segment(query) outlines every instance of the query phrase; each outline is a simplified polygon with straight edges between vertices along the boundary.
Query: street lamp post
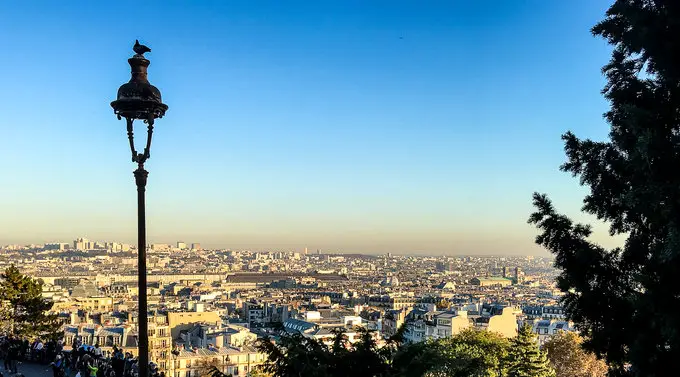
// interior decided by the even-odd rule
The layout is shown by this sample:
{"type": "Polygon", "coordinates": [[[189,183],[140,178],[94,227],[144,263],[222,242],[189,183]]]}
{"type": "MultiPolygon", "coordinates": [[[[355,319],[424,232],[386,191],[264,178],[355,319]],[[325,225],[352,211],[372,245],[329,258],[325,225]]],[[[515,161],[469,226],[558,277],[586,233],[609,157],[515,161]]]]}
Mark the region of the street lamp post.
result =
{"type": "Polygon", "coordinates": [[[147,71],[150,61],[144,57],[144,53],[152,51],[137,42],[133,48],[135,55],[127,60],[131,68],[131,80],[118,88],[117,99],[110,104],[119,120],[125,118],[127,125],[127,133],[132,156],[132,161],[138,165],[134,173],[138,196],[138,324],[138,348],[139,352],[138,367],[140,377],[147,377],[149,360],[148,323],[147,292],[146,257],[145,199],[145,190],[148,174],[144,167],[144,163],[150,158],[150,150],[154,121],[165,114],[168,106],[162,103],[160,91],[148,82],[147,71]],[[142,153],[138,153],[134,143],[133,124],[134,120],[141,120],[147,124],[147,138],[145,147],[142,153]]]}

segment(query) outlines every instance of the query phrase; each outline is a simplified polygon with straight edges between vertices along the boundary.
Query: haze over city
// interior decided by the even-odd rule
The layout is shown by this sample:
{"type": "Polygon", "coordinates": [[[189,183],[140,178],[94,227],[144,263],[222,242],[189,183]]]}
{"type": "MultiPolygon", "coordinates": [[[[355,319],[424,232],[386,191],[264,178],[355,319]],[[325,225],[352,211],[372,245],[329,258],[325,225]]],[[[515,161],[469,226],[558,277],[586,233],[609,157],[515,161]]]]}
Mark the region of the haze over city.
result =
{"type": "MultiPolygon", "coordinates": [[[[129,79],[128,57],[135,38],[150,45],[150,80],[162,90],[169,114],[157,123],[149,169],[147,224],[149,242],[199,242],[207,248],[324,250],[329,252],[453,254],[548,254],[533,243],[535,228],[526,224],[533,191],[549,192],[559,209],[579,220],[583,191],[575,179],[557,170],[564,159],[560,135],[570,129],[580,137],[605,138],[608,128],[601,116],[608,106],[599,93],[605,82],[600,71],[612,48],[590,35],[589,28],[601,18],[610,2],[581,0],[573,2],[526,1],[489,4],[438,2],[422,8],[417,2],[227,2],[66,2],[17,2],[3,5],[0,20],[1,71],[6,72],[0,97],[1,131],[0,174],[0,244],[69,242],[75,238],[135,243],[136,199],[123,123],[116,120],[109,105],[119,85],[129,79]]],[[[601,229],[593,238],[609,246],[614,242],[601,229]]]]}

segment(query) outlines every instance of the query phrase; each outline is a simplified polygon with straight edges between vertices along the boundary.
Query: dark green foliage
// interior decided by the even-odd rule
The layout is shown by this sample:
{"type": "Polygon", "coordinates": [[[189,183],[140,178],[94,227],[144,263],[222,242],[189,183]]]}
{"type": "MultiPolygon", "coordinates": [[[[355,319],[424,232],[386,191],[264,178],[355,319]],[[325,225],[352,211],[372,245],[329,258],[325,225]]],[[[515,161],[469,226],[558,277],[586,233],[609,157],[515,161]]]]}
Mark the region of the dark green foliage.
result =
{"type": "Polygon", "coordinates": [[[433,371],[427,376],[468,377],[493,377],[505,375],[505,363],[510,347],[510,341],[496,333],[471,329],[467,329],[449,338],[441,339],[434,342],[424,343],[430,347],[435,355],[436,365],[433,365],[433,371]]]}
{"type": "Polygon", "coordinates": [[[307,338],[299,334],[295,334],[290,336],[282,336],[278,344],[276,344],[266,339],[260,342],[258,346],[260,350],[268,355],[268,361],[262,369],[266,372],[276,376],[308,376],[313,377],[330,376],[329,372],[335,365],[333,355],[325,345],[313,339],[307,338]]]}
{"type": "Polygon", "coordinates": [[[593,33],[606,39],[614,48],[611,60],[603,69],[608,82],[602,93],[612,106],[605,116],[611,128],[608,142],[598,142],[579,139],[570,132],[563,136],[567,158],[562,170],[580,177],[580,182],[591,190],[584,200],[583,211],[609,223],[611,235],[624,234],[628,237],[623,247],[607,250],[589,241],[590,226],[575,223],[558,213],[545,195],[534,194],[535,213],[529,219],[542,231],[536,241],[556,255],[556,266],[562,270],[557,284],[566,294],[564,302],[567,313],[585,335],[585,347],[606,358],[613,375],[656,376],[678,376],[676,361],[680,359],[680,285],[677,280],[680,275],[680,121],[680,0],[617,0],[608,11],[606,18],[592,29],[593,33]]]}
{"type": "Polygon", "coordinates": [[[20,273],[18,269],[12,265],[5,270],[0,276],[0,304],[3,327],[9,332],[20,337],[29,337],[40,336],[44,339],[56,339],[62,336],[56,314],[45,313],[52,307],[52,303],[41,296],[42,290],[42,283],[20,273]]]}
{"type": "Polygon", "coordinates": [[[261,341],[259,348],[269,356],[269,360],[261,370],[275,377],[311,376],[338,377],[487,377],[505,376],[504,363],[510,347],[510,341],[497,334],[479,330],[466,330],[453,337],[435,341],[412,344],[403,344],[403,326],[384,346],[378,347],[370,331],[360,330],[361,339],[351,346],[341,332],[336,332],[333,344],[328,346],[298,334],[283,336],[279,344],[274,344],[270,341],[261,341]]]}
{"type": "Polygon", "coordinates": [[[328,346],[314,339],[308,338],[300,334],[283,335],[277,345],[268,340],[260,341],[259,349],[268,355],[268,362],[261,368],[264,372],[279,377],[300,376],[321,377],[348,376],[363,377],[414,376],[422,376],[422,374],[404,374],[409,367],[417,356],[404,347],[400,347],[404,330],[400,330],[384,347],[378,347],[373,332],[363,329],[359,329],[360,340],[350,345],[342,331],[335,331],[333,343],[328,346]]]}
{"type": "Polygon", "coordinates": [[[530,326],[526,325],[520,328],[517,337],[512,339],[508,354],[506,359],[507,377],[555,377],[555,370],[551,367],[546,354],[540,350],[537,343],[536,336],[532,331],[530,326]]]}

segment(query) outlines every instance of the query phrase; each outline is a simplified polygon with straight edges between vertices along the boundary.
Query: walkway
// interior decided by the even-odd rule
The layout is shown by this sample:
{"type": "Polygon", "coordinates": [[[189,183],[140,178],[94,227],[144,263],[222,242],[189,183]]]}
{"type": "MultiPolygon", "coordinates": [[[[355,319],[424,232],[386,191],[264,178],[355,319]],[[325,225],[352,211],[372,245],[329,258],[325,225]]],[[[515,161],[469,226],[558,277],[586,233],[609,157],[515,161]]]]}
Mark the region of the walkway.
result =
{"type": "MultiPolygon", "coordinates": [[[[18,372],[22,374],[26,377],[52,377],[53,375],[49,365],[41,365],[30,363],[23,363],[18,365],[18,372]]],[[[11,377],[15,375],[10,374],[2,368],[0,364],[0,373],[5,377],[11,377]]]]}

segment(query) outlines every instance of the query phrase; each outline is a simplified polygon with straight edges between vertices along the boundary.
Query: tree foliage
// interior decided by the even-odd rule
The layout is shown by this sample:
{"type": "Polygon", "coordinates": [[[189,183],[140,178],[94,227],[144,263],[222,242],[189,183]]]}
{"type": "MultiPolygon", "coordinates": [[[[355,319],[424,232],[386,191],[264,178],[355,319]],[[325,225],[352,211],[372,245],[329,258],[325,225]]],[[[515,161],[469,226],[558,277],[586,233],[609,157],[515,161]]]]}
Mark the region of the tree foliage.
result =
{"type": "Polygon", "coordinates": [[[608,10],[605,18],[592,29],[593,33],[606,39],[613,47],[611,59],[602,69],[608,81],[602,93],[612,106],[604,116],[610,126],[609,140],[605,141],[581,140],[568,131],[563,137],[568,161],[560,169],[579,177],[581,184],[589,187],[590,192],[584,199],[583,211],[609,223],[611,235],[628,235],[624,246],[608,250],[590,241],[591,226],[576,223],[556,210],[546,195],[534,194],[535,213],[529,218],[541,231],[536,241],[556,255],[556,266],[562,271],[557,281],[560,289],[566,293],[564,300],[566,312],[586,337],[585,346],[606,358],[613,375],[655,376],[677,376],[676,361],[680,359],[680,318],[676,308],[680,307],[680,285],[676,283],[680,272],[680,104],[680,2],[673,0],[617,0],[608,10]]]}
{"type": "Polygon", "coordinates": [[[437,340],[429,343],[435,355],[436,364],[428,375],[434,377],[444,376],[451,377],[496,377],[505,375],[504,362],[510,347],[510,341],[497,333],[474,329],[467,329],[451,337],[437,340]]]}
{"type": "Polygon", "coordinates": [[[259,349],[268,355],[268,361],[260,368],[264,373],[276,377],[322,376],[327,377],[459,377],[502,377],[506,375],[504,367],[511,343],[499,334],[476,330],[466,330],[452,337],[433,341],[410,344],[403,342],[404,326],[394,336],[387,340],[387,344],[378,347],[372,332],[360,329],[360,339],[351,345],[341,331],[335,332],[332,344],[328,345],[300,334],[283,335],[277,344],[267,340],[260,342],[259,349]]]}
{"type": "Polygon", "coordinates": [[[207,357],[198,361],[198,371],[199,375],[207,375],[212,376],[216,371],[220,371],[222,364],[218,358],[213,358],[207,357]]]}
{"type": "Polygon", "coordinates": [[[556,372],[556,377],[606,377],[608,368],[605,362],[597,358],[593,353],[585,351],[582,347],[583,340],[581,336],[573,332],[560,331],[559,333],[549,338],[542,348],[547,354],[550,363],[556,372]]]}
{"type": "Polygon", "coordinates": [[[536,336],[532,331],[530,325],[523,325],[520,329],[516,337],[512,339],[508,354],[506,358],[507,362],[507,377],[555,377],[555,372],[549,362],[546,354],[539,349],[537,342],[536,336]]]}
{"type": "Polygon", "coordinates": [[[48,313],[52,306],[50,301],[42,297],[42,282],[22,274],[13,264],[0,275],[0,303],[3,327],[9,332],[19,337],[30,337],[39,336],[49,339],[55,339],[61,337],[60,330],[61,326],[57,319],[57,315],[48,313]]]}
{"type": "Polygon", "coordinates": [[[307,376],[313,377],[354,376],[386,377],[400,375],[397,370],[406,369],[412,364],[414,355],[398,347],[402,342],[403,331],[402,329],[383,346],[379,348],[374,336],[374,332],[363,329],[359,329],[360,340],[351,345],[342,331],[335,331],[333,343],[329,346],[318,340],[298,334],[285,334],[275,343],[267,339],[260,342],[258,348],[268,355],[268,360],[261,369],[265,372],[278,377],[307,376]],[[408,360],[400,359],[408,355],[408,360]]]}

